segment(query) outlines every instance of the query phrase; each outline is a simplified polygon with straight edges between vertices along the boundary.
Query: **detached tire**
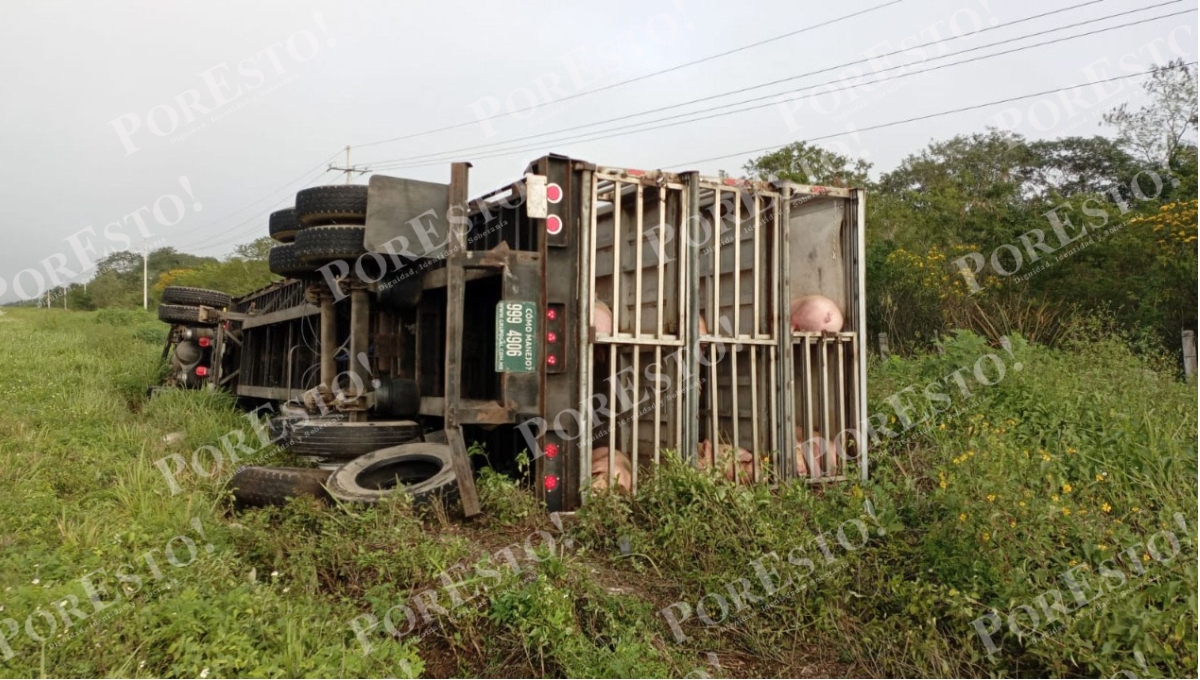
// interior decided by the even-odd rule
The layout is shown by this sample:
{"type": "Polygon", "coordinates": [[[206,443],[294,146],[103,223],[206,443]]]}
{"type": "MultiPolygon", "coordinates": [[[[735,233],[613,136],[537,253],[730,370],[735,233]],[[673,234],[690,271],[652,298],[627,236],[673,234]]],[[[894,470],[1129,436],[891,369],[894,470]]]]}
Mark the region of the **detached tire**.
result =
{"type": "Polygon", "coordinates": [[[311,456],[319,461],[332,460],[345,461],[380,449],[416,441],[422,437],[422,428],[418,423],[410,421],[345,422],[341,421],[301,420],[278,418],[272,421],[269,433],[279,446],[299,456],[311,456]]]}
{"type": "Polygon", "coordinates": [[[325,225],[337,223],[348,224],[365,224],[367,205],[368,187],[364,185],[335,185],[308,188],[297,192],[295,206],[296,216],[301,224],[306,227],[325,225]]]}
{"type": "Polygon", "coordinates": [[[219,291],[199,288],[178,286],[169,286],[164,289],[161,302],[175,305],[202,306],[217,308],[228,308],[232,301],[229,295],[219,291]]]}
{"type": "Polygon", "coordinates": [[[294,244],[283,244],[272,248],[269,254],[268,262],[270,271],[275,274],[287,278],[301,279],[310,276],[315,270],[313,266],[299,259],[296,253],[294,244]]]}
{"type": "Polygon", "coordinates": [[[199,307],[173,304],[160,304],[158,311],[158,318],[164,322],[175,325],[180,324],[194,326],[215,326],[217,321],[206,321],[202,322],[199,317],[200,311],[199,307]]]}
{"type": "MultiPolygon", "coordinates": [[[[365,227],[350,225],[330,225],[305,228],[297,234],[294,244],[296,256],[311,266],[337,260],[355,260],[366,252],[364,244],[365,227]]],[[[346,264],[352,265],[353,261],[346,264]]]]}
{"type": "Polygon", "coordinates": [[[269,234],[272,238],[281,243],[291,243],[302,226],[298,219],[294,208],[288,208],[283,210],[275,211],[269,217],[269,234]]]}
{"type": "Polygon", "coordinates": [[[419,502],[440,494],[449,496],[457,490],[457,481],[451,461],[451,450],[448,445],[421,442],[408,444],[382,449],[360,457],[334,471],[328,482],[328,491],[332,497],[343,502],[373,504],[398,489],[402,489],[419,502]]]}
{"type": "Polygon", "coordinates": [[[309,468],[273,467],[249,466],[237,472],[229,482],[237,507],[281,506],[293,498],[306,496],[325,500],[329,498],[325,486],[330,476],[330,471],[309,468]]]}

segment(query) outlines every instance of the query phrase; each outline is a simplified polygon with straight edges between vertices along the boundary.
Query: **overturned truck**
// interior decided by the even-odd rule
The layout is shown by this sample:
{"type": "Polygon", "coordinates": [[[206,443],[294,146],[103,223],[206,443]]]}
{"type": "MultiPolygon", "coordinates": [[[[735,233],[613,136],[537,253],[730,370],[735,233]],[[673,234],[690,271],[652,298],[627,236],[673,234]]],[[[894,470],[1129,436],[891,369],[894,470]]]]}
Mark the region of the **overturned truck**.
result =
{"type": "Polygon", "coordinates": [[[285,279],[218,307],[198,304],[194,313],[171,310],[174,382],[229,390],[243,399],[277,404],[276,427],[285,445],[323,466],[350,469],[339,486],[345,497],[368,496],[398,483],[415,490],[471,474],[465,448],[476,441],[488,455],[474,461],[526,476],[550,510],[571,510],[583,502],[589,487],[617,486],[631,491],[669,457],[716,469],[739,483],[827,482],[868,473],[867,440],[857,432],[865,410],[864,194],[860,190],[605,167],[555,154],[530,162],[522,178],[496,191],[468,200],[468,163],[453,164],[448,185],[375,175],[368,184],[309,188],[298,193],[295,208],[272,214],[269,233],[281,243],[270,254],[271,270],[285,279]],[[424,442],[402,465],[388,468],[388,451],[424,442]]]}

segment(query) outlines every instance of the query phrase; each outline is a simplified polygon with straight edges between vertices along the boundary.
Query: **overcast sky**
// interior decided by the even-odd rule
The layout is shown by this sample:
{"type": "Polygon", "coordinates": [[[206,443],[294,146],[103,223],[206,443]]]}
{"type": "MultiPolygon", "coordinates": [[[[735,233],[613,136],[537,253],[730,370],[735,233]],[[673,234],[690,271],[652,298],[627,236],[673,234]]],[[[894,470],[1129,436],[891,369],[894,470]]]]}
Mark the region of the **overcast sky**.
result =
{"type": "MultiPolygon", "coordinates": [[[[957,57],[933,57],[1156,4],[1161,0],[1105,0],[1011,26],[1007,22],[1080,4],[1085,0],[905,0],[873,10],[888,1],[731,3],[727,1],[575,3],[360,2],[53,2],[9,0],[0,11],[0,114],[0,201],[5,245],[0,251],[0,300],[14,300],[14,277],[60,252],[74,274],[82,267],[71,238],[99,258],[108,249],[172,246],[190,252],[223,256],[235,245],[266,234],[268,211],[291,205],[295,190],[311,183],[341,183],[341,176],[321,173],[330,160],[342,166],[347,144],[354,164],[381,165],[381,161],[489,145],[457,156],[473,162],[472,196],[519,177],[527,161],[551,151],[608,165],[739,173],[753,150],[1135,72],[1175,56],[1196,60],[1196,1],[1187,0],[957,57]],[[910,71],[1180,11],[1184,14],[894,80],[870,88],[834,92],[835,84],[800,94],[800,99],[732,115],[591,141],[549,141],[843,79],[852,84],[856,74],[844,68],[678,109],[523,142],[503,142],[685,102],[969,33],[952,41],[858,65],[864,82],[899,74],[885,69],[909,62],[910,71]],[[625,85],[609,86],[862,11],[862,15],[625,85]],[[366,144],[460,124],[450,130],[372,146],[366,144]],[[537,147],[491,158],[510,147],[537,147]],[[494,111],[502,117],[475,123],[494,111]]],[[[1035,138],[1105,133],[1099,115],[1121,101],[1141,102],[1135,78],[1078,90],[1068,99],[1053,94],[823,141],[884,171],[929,143],[998,123],[1035,138]]],[[[447,182],[448,163],[388,170],[386,174],[447,182]]],[[[32,273],[18,278],[26,292],[36,288],[32,273]]]]}

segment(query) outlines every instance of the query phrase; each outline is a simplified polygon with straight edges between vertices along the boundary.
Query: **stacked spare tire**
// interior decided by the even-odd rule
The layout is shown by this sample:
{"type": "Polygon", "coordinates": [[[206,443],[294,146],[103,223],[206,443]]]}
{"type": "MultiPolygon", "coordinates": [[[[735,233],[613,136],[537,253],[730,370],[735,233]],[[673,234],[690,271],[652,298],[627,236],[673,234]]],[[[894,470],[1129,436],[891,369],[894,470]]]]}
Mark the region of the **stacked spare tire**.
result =
{"type": "Polygon", "coordinates": [[[272,273],[288,278],[306,279],[315,276],[321,266],[336,260],[355,260],[365,253],[364,242],[368,187],[361,185],[309,187],[297,193],[295,207],[273,212],[268,220],[270,237],[281,243],[270,250],[269,267],[272,273]]]}

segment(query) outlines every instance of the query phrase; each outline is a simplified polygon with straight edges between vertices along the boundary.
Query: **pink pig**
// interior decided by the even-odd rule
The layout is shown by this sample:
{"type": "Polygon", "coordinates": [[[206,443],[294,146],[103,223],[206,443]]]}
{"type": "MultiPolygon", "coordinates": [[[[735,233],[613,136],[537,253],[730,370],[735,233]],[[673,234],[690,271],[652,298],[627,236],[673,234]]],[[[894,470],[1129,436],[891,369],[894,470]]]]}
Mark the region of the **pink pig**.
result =
{"type": "Polygon", "coordinates": [[[790,322],[792,331],[809,332],[840,332],[844,324],[843,316],[837,304],[829,298],[819,295],[810,295],[792,299],[790,306],[790,322]]]}

